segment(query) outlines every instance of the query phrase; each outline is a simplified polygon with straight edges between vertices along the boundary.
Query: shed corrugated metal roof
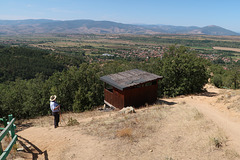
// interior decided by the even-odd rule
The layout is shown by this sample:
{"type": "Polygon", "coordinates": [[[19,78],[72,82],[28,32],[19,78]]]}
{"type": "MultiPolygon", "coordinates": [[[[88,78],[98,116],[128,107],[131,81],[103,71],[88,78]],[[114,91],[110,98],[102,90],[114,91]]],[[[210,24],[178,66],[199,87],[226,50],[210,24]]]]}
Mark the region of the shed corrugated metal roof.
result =
{"type": "Polygon", "coordinates": [[[156,75],[148,72],[137,69],[132,69],[134,70],[129,70],[124,72],[120,72],[115,74],[112,74],[101,77],[100,80],[101,80],[109,84],[114,87],[119,89],[122,90],[125,88],[126,88],[137,85],[143,83],[159,79],[161,79],[164,77],[156,75]]]}

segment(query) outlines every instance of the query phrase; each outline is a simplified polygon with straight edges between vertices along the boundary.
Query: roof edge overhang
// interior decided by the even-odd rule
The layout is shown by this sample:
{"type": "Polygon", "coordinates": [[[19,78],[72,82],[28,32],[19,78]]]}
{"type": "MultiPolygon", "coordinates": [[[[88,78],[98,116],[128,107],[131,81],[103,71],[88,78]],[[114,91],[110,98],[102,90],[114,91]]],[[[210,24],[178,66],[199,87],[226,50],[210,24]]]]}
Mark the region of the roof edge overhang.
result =
{"type": "Polygon", "coordinates": [[[123,86],[117,85],[116,85],[115,81],[114,81],[110,78],[107,76],[102,76],[104,77],[100,77],[100,81],[101,80],[106,83],[120,90],[123,90],[125,88],[123,86]]]}
{"type": "Polygon", "coordinates": [[[115,81],[114,81],[110,78],[107,76],[103,76],[99,78],[101,79],[99,80],[101,80],[106,83],[118,89],[123,91],[125,88],[130,88],[130,87],[145,83],[157,80],[163,79],[163,76],[158,76],[160,77],[149,81],[148,81],[141,83],[126,87],[120,86],[122,85],[117,85],[115,81]]]}

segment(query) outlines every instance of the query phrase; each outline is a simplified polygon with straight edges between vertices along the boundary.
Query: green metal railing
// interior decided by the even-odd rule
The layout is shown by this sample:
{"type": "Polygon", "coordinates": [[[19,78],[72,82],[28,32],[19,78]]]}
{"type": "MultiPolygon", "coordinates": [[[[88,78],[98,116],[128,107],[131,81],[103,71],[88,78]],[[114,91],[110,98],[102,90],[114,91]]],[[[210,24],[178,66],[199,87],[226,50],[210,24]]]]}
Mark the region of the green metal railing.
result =
{"type": "Polygon", "coordinates": [[[0,160],[5,160],[9,154],[14,144],[16,143],[17,139],[17,135],[15,135],[15,130],[16,126],[14,125],[15,119],[12,115],[8,115],[8,123],[7,120],[5,117],[1,118],[0,117],[0,121],[3,121],[4,127],[5,128],[0,128],[0,130],[2,130],[0,134],[0,160]],[[4,151],[3,150],[1,143],[2,139],[10,132],[10,134],[12,138],[12,140],[4,151]]]}

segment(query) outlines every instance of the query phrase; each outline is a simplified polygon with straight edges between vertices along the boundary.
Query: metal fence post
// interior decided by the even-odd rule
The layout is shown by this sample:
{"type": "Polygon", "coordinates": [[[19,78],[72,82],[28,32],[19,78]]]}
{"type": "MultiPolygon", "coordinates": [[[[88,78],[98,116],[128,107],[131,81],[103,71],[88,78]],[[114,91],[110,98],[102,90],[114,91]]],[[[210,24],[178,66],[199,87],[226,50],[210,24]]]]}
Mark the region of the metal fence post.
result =
{"type": "MultiPolygon", "coordinates": [[[[7,125],[7,121],[5,117],[3,117],[2,121],[3,119],[4,129],[7,125]]],[[[3,152],[3,150],[1,140],[0,143],[0,156],[3,152]]]]}
{"type": "MultiPolygon", "coordinates": [[[[10,130],[11,132],[11,137],[13,138],[15,135],[15,131],[14,126],[13,124],[10,130]]],[[[13,119],[13,115],[11,114],[12,115],[8,115],[9,122],[13,119]]]]}
{"type": "Polygon", "coordinates": [[[7,125],[7,120],[4,116],[3,119],[3,123],[5,128],[7,125]]]}
{"type": "Polygon", "coordinates": [[[0,156],[3,152],[3,148],[2,147],[1,140],[0,142],[0,156]]]}
{"type": "Polygon", "coordinates": [[[4,131],[0,132],[0,160],[5,160],[9,154],[12,149],[14,144],[16,144],[17,136],[16,134],[15,136],[15,127],[14,123],[15,119],[12,115],[8,115],[8,119],[9,121],[8,123],[6,118],[0,118],[0,120],[4,121],[4,124],[6,121],[7,125],[3,130],[4,131]],[[3,148],[1,142],[3,138],[7,135],[8,135],[8,132],[10,132],[12,139],[11,141],[5,150],[3,152],[3,148]]]}
{"type": "Polygon", "coordinates": [[[9,117],[8,118],[9,122],[13,119],[13,115],[11,114],[7,116],[9,117]]]}

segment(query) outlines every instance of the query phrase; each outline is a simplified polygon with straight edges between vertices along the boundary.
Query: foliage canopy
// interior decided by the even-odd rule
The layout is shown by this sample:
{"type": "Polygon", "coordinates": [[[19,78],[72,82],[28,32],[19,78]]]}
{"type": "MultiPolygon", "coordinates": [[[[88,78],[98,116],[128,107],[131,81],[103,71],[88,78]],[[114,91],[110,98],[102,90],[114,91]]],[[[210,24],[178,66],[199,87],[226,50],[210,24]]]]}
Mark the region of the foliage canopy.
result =
{"type": "MultiPolygon", "coordinates": [[[[49,101],[49,96],[55,93],[58,97],[57,101],[61,104],[63,111],[67,111],[82,112],[86,110],[90,110],[97,106],[102,105],[104,97],[103,92],[103,82],[99,81],[101,76],[131,69],[138,68],[165,77],[159,83],[159,97],[166,96],[174,96],[201,92],[204,86],[208,81],[211,70],[214,70],[214,66],[212,66],[206,61],[200,58],[188,48],[183,46],[177,47],[172,45],[162,58],[151,58],[148,62],[127,61],[123,60],[100,63],[92,63],[90,64],[79,61],[77,65],[69,66],[63,70],[64,63],[69,61],[62,57],[62,60],[56,62],[56,68],[53,67],[51,73],[42,71],[48,69],[48,65],[43,65],[44,69],[40,71],[37,70],[34,78],[27,79],[23,78],[16,78],[15,74],[11,75],[14,77],[7,77],[8,81],[4,80],[0,85],[0,117],[13,113],[16,118],[28,118],[50,114],[49,101]],[[61,70],[57,70],[58,66],[61,70]]],[[[35,57],[40,57],[45,58],[44,64],[49,62],[53,59],[50,54],[45,54],[38,50],[23,48],[7,48],[5,52],[9,55],[13,54],[16,58],[15,52],[20,52],[18,56],[27,61],[35,57]],[[27,53],[23,53],[23,51],[27,51],[27,53]]],[[[236,73],[231,79],[237,80],[239,78],[236,73]]],[[[224,72],[220,68],[218,72],[224,72]]],[[[3,53],[4,48],[1,48],[1,52],[3,53]]],[[[2,53],[1,56],[7,58],[2,53]]],[[[2,77],[6,78],[5,73],[2,77]]],[[[5,66],[9,67],[6,62],[5,66]]],[[[3,71],[4,67],[1,68],[3,71]]]]}

